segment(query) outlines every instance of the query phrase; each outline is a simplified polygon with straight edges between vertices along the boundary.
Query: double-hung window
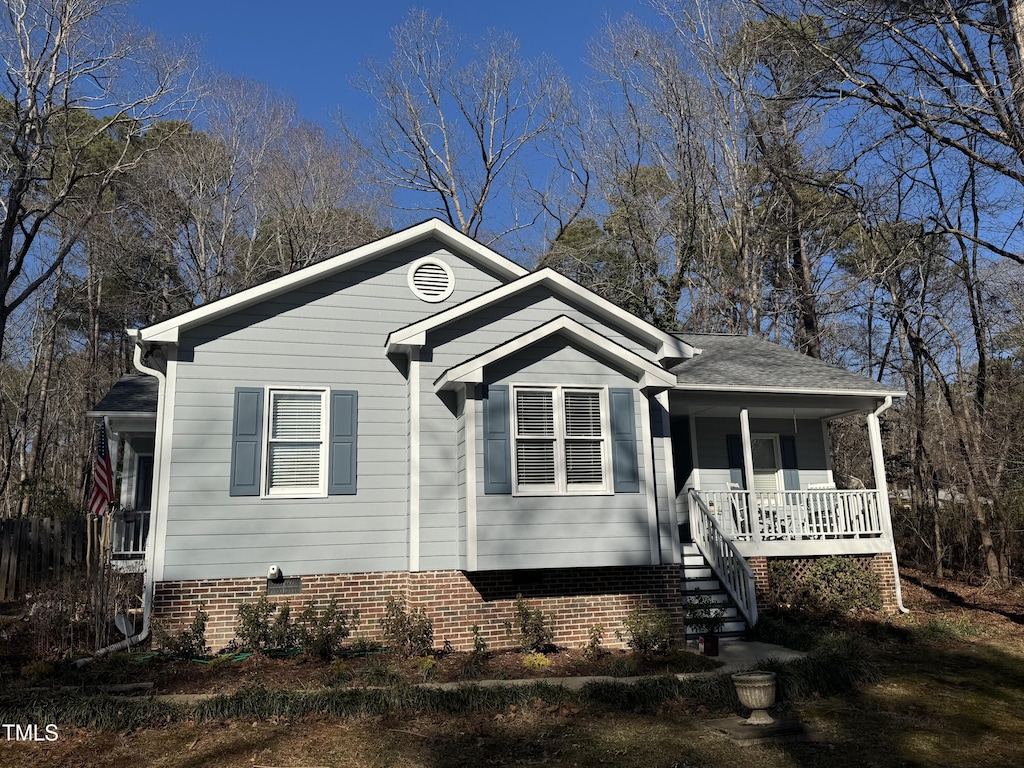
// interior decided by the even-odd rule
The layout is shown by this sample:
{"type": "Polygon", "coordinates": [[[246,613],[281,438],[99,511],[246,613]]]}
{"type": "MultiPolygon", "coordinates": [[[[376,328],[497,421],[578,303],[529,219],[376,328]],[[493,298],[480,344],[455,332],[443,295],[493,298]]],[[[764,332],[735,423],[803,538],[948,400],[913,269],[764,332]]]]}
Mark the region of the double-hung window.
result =
{"type": "Polygon", "coordinates": [[[609,492],[610,487],[610,449],[607,389],[552,386],[513,386],[515,489],[516,494],[560,494],[609,492]]]}
{"type": "Polygon", "coordinates": [[[268,389],[266,446],[265,490],[267,496],[309,497],[326,495],[327,443],[325,436],[327,431],[328,393],[327,389],[268,389]]]}

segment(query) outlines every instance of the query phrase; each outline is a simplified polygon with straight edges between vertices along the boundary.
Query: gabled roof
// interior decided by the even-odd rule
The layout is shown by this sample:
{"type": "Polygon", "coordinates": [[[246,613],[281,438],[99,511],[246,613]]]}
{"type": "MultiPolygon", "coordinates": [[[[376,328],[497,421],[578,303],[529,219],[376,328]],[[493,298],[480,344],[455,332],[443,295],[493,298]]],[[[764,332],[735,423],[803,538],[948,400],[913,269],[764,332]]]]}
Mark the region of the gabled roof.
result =
{"type": "Polygon", "coordinates": [[[640,319],[549,268],[544,268],[443,311],[391,333],[387,341],[387,352],[407,352],[409,348],[424,346],[429,332],[474,313],[493,304],[537,286],[544,286],[556,294],[577,301],[611,324],[623,329],[645,340],[655,347],[659,359],[674,358],[690,358],[694,353],[693,348],[684,341],[640,319]]]}
{"type": "Polygon", "coordinates": [[[111,415],[155,415],[157,411],[158,393],[158,380],[150,375],[126,374],[119,379],[96,405],[86,415],[90,418],[98,418],[111,415]]]}
{"type": "Polygon", "coordinates": [[[757,337],[720,334],[678,333],[679,337],[702,349],[702,353],[671,368],[678,380],[676,389],[723,392],[754,392],[788,394],[835,394],[873,397],[906,396],[905,391],[876,382],[861,375],[826,363],[757,337]]]}
{"type": "Polygon", "coordinates": [[[484,368],[554,335],[559,335],[580,346],[596,356],[612,362],[636,375],[641,388],[665,389],[674,386],[676,379],[674,375],[627,349],[610,341],[577,321],[561,314],[551,321],[443,372],[434,383],[435,391],[452,388],[458,384],[473,383],[482,383],[484,379],[484,368]]]}
{"type": "Polygon", "coordinates": [[[504,279],[513,280],[528,274],[528,270],[473,240],[439,219],[434,218],[342,254],[195,309],[142,330],[138,338],[145,342],[177,343],[180,331],[189,329],[340,272],[377,257],[429,238],[437,239],[460,254],[485,264],[504,279]]]}

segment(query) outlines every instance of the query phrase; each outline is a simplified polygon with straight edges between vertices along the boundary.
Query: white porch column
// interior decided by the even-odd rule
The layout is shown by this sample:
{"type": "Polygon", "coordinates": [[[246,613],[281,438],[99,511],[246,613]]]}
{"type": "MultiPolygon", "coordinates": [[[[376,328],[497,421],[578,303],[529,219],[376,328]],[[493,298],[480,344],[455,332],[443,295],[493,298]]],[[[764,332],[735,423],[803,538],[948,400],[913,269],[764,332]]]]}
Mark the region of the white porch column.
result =
{"type": "Polygon", "coordinates": [[[879,422],[879,415],[891,406],[892,396],[887,396],[883,404],[875,411],[867,413],[867,424],[869,436],[869,445],[875,486],[878,497],[879,509],[883,531],[888,538],[891,546],[891,556],[895,582],[895,592],[897,607],[902,612],[908,612],[902,601],[902,592],[892,523],[879,422]]]}
{"type": "Polygon", "coordinates": [[[762,536],[760,521],[755,497],[754,474],[752,459],[752,451],[748,409],[740,409],[740,420],[744,475],[746,488],[746,509],[748,524],[751,528],[750,532],[754,541],[760,541],[762,536]]]}
{"type": "Polygon", "coordinates": [[[889,501],[878,415],[874,412],[868,412],[867,417],[867,425],[868,429],[870,454],[875,485],[879,498],[879,507],[883,529],[891,541],[893,537],[889,501]]]}
{"type": "Polygon", "coordinates": [[[740,420],[745,484],[748,492],[753,494],[754,488],[754,473],[752,463],[752,450],[748,411],[747,409],[741,409],[740,414],[740,420]]]}

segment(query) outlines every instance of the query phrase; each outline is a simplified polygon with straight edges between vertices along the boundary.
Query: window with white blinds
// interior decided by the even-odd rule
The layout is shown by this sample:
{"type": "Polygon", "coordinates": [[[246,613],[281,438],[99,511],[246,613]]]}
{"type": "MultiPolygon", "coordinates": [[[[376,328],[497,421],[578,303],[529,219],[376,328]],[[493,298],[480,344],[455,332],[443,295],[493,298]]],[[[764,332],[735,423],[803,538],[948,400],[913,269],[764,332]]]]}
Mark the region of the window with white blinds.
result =
{"type": "Polygon", "coordinates": [[[579,493],[607,492],[610,458],[607,390],[558,387],[536,387],[514,386],[515,464],[516,492],[524,494],[579,493]]]}
{"type": "Polygon", "coordinates": [[[325,495],[326,441],[324,440],[327,390],[278,390],[270,389],[268,395],[268,419],[266,471],[266,495],[309,495],[314,496],[325,495]]]}

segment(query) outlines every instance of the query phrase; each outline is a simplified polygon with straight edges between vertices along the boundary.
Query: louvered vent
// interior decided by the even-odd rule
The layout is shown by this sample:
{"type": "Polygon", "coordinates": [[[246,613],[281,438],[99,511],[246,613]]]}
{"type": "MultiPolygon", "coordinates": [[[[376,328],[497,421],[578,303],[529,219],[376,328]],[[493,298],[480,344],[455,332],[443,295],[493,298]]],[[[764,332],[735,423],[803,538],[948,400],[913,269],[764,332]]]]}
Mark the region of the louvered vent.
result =
{"type": "Polygon", "coordinates": [[[408,278],[409,285],[414,294],[423,301],[434,303],[442,301],[449,297],[454,289],[454,276],[448,265],[436,259],[429,258],[420,260],[410,267],[408,278]]]}

